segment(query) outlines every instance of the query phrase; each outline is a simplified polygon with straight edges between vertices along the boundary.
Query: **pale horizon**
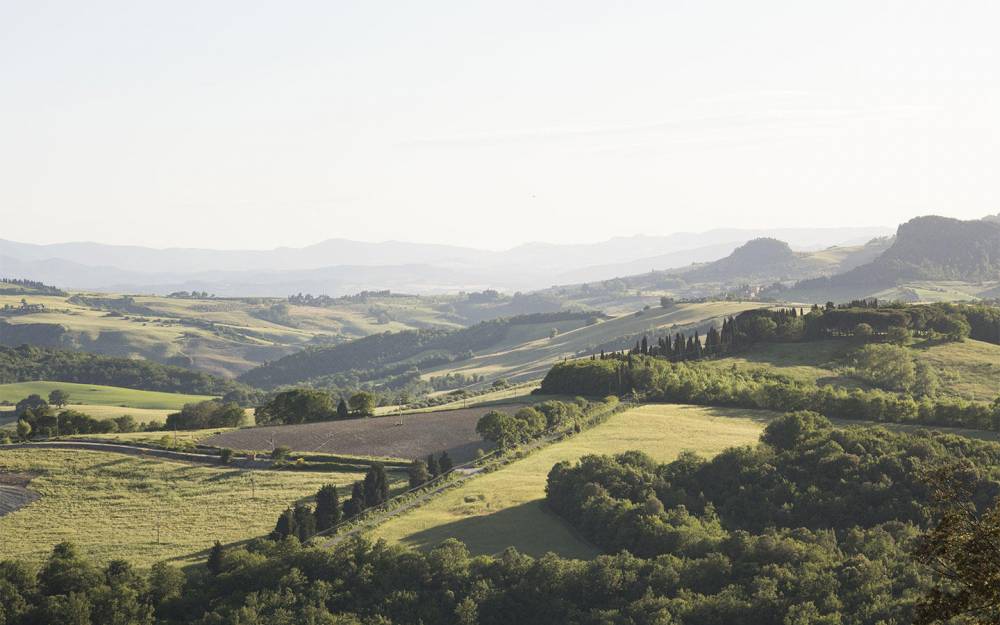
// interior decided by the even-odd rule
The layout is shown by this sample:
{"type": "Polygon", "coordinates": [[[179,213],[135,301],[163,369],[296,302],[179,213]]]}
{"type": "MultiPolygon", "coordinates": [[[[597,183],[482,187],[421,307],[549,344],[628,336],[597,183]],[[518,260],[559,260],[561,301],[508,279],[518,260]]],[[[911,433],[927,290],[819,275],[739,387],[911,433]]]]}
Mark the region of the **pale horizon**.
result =
{"type": "Polygon", "coordinates": [[[95,6],[65,2],[9,3],[0,9],[0,77],[7,93],[0,103],[0,145],[2,238],[29,243],[84,241],[163,248],[258,249],[301,247],[332,238],[445,244],[497,250],[532,242],[582,243],[638,234],[659,235],[727,228],[885,226],[930,213],[970,220],[1000,211],[996,174],[1000,166],[1000,50],[992,27],[1000,21],[1000,7],[984,1],[951,6],[931,2],[843,3],[831,7],[788,2],[685,4],[645,2],[615,8],[599,2],[514,3],[358,4],[306,2],[293,7],[239,2],[156,5],[110,2],[95,6]]]}

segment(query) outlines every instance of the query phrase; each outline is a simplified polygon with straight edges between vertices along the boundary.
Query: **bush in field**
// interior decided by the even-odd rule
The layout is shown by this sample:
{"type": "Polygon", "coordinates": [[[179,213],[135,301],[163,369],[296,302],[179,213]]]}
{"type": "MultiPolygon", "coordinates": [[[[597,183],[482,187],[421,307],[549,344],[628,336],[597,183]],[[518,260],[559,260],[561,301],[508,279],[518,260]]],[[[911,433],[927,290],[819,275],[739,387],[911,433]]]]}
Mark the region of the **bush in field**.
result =
{"type": "Polygon", "coordinates": [[[352,415],[360,417],[369,417],[374,415],[377,398],[373,393],[365,391],[360,391],[353,394],[349,400],[349,406],[352,415]]]}
{"type": "Polygon", "coordinates": [[[888,344],[868,344],[855,352],[852,359],[853,371],[856,376],[882,389],[902,392],[911,390],[916,382],[916,366],[909,350],[900,346],[888,344]]]}

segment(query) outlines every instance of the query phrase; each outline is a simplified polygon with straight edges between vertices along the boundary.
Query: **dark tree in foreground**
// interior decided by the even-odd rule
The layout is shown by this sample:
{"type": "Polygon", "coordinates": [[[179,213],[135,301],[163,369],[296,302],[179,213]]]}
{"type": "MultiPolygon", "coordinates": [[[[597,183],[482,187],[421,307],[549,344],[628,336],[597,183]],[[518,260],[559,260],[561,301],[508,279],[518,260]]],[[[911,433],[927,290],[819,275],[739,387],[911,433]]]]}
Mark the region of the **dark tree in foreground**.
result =
{"type": "Polygon", "coordinates": [[[350,411],[348,407],[347,402],[341,397],[337,406],[337,415],[339,419],[346,419],[350,417],[350,411]]]}
{"type": "Polygon", "coordinates": [[[362,512],[365,508],[365,491],[363,482],[355,482],[352,488],[352,493],[350,499],[345,502],[344,507],[344,517],[349,518],[356,516],[362,512]]]}
{"type": "Polygon", "coordinates": [[[433,454],[429,454],[426,461],[427,469],[432,477],[437,477],[440,473],[440,468],[438,462],[436,458],[433,454]]]}
{"type": "Polygon", "coordinates": [[[953,618],[964,617],[963,623],[992,624],[1000,622],[1000,504],[996,503],[984,511],[980,511],[974,502],[973,491],[962,478],[961,469],[957,475],[953,470],[949,474],[939,471],[930,476],[929,480],[940,509],[940,519],[937,525],[924,535],[916,551],[917,560],[935,571],[938,583],[928,591],[918,606],[915,624],[922,625],[950,622],[953,618]]]}
{"type": "Polygon", "coordinates": [[[387,500],[389,496],[389,487],[388,478],[384,466],[380,463],[374,463],[369,469],[364,480],[364,495],[365,507],[368,508],[379,505],[387,500]]]}
{"type": "Polygon", "coordinates": [[[279,517],[275,527],[270,536],[272,539],[279,540],[286,538],[288,536],[296,534],[295,516],[292,508],[287,508],[279,517]]]}
{"type": "Polygon", "coordinates": [[[321,487],[316,495],[316,501],[315,518],[316,530],[320,532],[328,530],[339,522],[341,517],[341,510],[339,500],[339,495],[336,486],[332,484],[328,484],[321,487]]]}
{"type": "Polygon", "coordinates": [[[300,542],[304,543],[316,534],[316,521],[312,509],[303,503],[297,503],[294,508],[293,512],[295,528],[294,536],[295,534],[300,542]]]}
{"type": "Polygon", "coordinates": [[[206,564],[208,569],[212,574],[217,575],[222,572],[224,549],[220,541],[217,540],[211,549],[206,564]]]}
{"type": "Polygon", "coordinates": [[[446,473],[453,468],[453,463],[447,451],[443,451],[441,455],[439,461],[439,472],[442,474],[446,473]]]}
{"type": "Polygon", "coordinates": [[[430,480],[432,476],[428,470],[427,465],[423,460],[418,459],[413,461],[408,469],[409,481],[410,488],[415,488],[420,486],[430,480]]]}

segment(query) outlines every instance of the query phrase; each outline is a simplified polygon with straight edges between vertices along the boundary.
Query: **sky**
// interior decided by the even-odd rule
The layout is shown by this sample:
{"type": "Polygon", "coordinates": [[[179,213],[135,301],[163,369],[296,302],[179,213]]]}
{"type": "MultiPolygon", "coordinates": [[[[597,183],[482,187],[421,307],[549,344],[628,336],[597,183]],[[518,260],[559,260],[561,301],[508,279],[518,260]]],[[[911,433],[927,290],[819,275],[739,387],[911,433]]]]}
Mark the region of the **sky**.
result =
{"type": "Polygon", "coordinates": [[[80,240],[162,247],[265,248],[306,245],[334,237],[445,243],[499,249],[530,241],[589,242],[620,236],[709,230],[716,227],[893,226],[921,213],[970,218],[1000,212],[1000,2],[800,2],[573,1],[271,2],[236,1],[92,2],[0,2],[0,238],[39,243],[80,240]]]}

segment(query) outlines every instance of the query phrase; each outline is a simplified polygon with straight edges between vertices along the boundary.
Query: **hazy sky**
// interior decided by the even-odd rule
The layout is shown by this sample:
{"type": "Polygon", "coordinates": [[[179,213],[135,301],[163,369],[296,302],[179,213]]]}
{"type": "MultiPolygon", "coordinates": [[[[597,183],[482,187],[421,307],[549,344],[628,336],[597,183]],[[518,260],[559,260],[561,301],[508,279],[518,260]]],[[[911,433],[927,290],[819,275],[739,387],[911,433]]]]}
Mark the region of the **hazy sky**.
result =
{"type": "Polygon", "coordinates": [[[332,237],[442,242],[499,248],[527,241],[582,242],[638,233],[659,234],[727,226],[889,225],[926,212],[972,218],[1000,211],[1000,2],[812,2],[550,1],[272,2],[231,1],[93,2],[0,1],[0,238],[37,242],[82,240],[162,246],[265,247],[307,244],[332,237]]]}

